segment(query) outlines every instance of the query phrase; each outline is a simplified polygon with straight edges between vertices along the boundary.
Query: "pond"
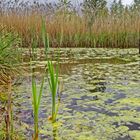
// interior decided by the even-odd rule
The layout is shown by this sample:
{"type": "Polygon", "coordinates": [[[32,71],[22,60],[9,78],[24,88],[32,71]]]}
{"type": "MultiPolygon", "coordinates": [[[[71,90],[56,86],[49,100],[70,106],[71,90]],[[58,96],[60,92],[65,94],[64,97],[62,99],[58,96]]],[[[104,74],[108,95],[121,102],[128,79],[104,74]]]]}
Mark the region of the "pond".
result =
{"type": "MultiPolygon", "coordinates": [[[[137,49],[89,49],[59,49],[60,71],[59,69],[60,75],[59,77],[61,85],[61,99],[57,119],[57,123],[53,125],[48,120],[48,118],[51,114],[51,96],[48,85],[47,78],[45,80],[45,84],[41,101],[39,117],[40,139],[43,140],[139,140],[140,136],[140,59],[137,49]]],[[[31,140],[34,131],[33,120],[31,84],[31,74],[23,76],[17,77],[14,83],[13,90],[13,122],[14,132],[17,138],[21,140],[31,140]]],[[[42,75],[44,75],[43,71],[45,64],[44,57],[39,50],[38,53],[38,60],[35,65],[36,71],[36,81],[40,84],[42,75]]],[[[55,61],[57,58],[58,51],[55,49],[51,49],[49,56],[55,61]]],[[[0,128],[0,136],[2,136],[2,131],[4,131],[4,119],[1,119],[0,128]]],[[[1,106],[4,106],[4,102],[0,101],[1,106]]],[[[0,118],[3,118],[1,112],[0,118]]]]}

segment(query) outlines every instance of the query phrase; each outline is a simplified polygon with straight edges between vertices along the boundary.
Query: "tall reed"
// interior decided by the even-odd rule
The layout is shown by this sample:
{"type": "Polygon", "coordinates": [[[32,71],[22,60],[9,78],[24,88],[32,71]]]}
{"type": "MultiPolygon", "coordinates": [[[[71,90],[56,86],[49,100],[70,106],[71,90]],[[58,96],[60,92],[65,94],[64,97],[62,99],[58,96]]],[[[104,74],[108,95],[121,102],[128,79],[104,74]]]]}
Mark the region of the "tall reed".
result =
{"type": "Polygon", "coordinates": [[[56,68],[56,73],[54,70],[54,66],[52,62],[53,61],[49,61],[48,58],[49,44],[50,46],[49,36],[46,29],[46,24],[44,19],[42,17],[42,38],[45,49],[46,60],[48,63],[47,62],[48,73],[49,77],[48,75],[48,80],[51,94],[52,102],[52,113],[51,118],[52,122],[56,122],[56,118],[58,110],[58,106],[60,105],[56,104],[56,97],[58,89],[58,64],[56,68]]]}
{"type": "MultiPolygon", "coordinates": [[[[32,103],[33,107],[34,121],[34,131],[33,140],[38,140],[39,134],[39,128],[38,124],[39,118],[38,119],[39,115],[39,110],[40,106],[41,98],[43,91],[44,82],[44,78],[43,76],[42,81],[38,92],[38,88],[36,84],[35,76],[34,72],[34,68],[32,68],[32,103]]],[[[36,55],[37,43],[35,35],[32,39],[32,50],[31,52],[32,54],[31,58],[34,62],[36,59],[36,55]]],[[[32,64],[32,61],[31,62],[32,64]]]]}
{"type": "MultiPolygon", "coordinates": [[[[114,48],[119,47],[125,48],[132,47],[137,47],[137,43],[139,38],[138,34],[140,29],[140,20],[139,16],[135,13],[131,12],[129,12],[123,15],[118,16],[112,15],[109,12],[107,16],[105,16],[95,17],[94,23],[90,26],[90,32],[89,30],[88,21],[87,23],[86,16],[78,16],[80,15],[73,13],[69,14],[62,14],[58,12],[55,12],[55,13],[51,15],[52,16],[48,15],[45,17],[45,23],[47,27],[47,33],[49,34],[50,42],[50,47],[110,47],[114,48]]],[[[16,13],[12,14],[10,13],[7,15],[3,15],[5,14],[0,15],[0,24],[5,25],[7,29],[13,28],[22,36],[23,40],[23,46],[25,47],[29,46],[30,42],[30,38],[32,37],[30,30],[30,29],[34,24],[36,31],[35,35],[39,36],[41,32],[42,24],[41,22],[42,16],[38,13],[27,15],[19,15],[16,13]]],[[[41,47],[43,43],[43,41],[41,37],[40,37],[38,41],[39,46],[41,47]]]]}

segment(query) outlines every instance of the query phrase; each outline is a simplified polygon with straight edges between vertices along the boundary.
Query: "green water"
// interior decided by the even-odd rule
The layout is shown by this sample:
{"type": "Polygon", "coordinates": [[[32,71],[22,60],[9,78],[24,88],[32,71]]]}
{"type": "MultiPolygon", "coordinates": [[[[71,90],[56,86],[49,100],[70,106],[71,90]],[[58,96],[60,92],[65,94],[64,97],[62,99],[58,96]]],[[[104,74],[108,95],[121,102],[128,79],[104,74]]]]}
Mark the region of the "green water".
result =
{"type": "MultiPolygon", "coordinates": [[[[60,57],[60,80],[63,87],[61,94],[61,101],[56,124],[52,125],[47,119],[51,113],[51,95],[49,92],[48,84],[46,79],[45,85],[41,102],[40,115],[39,113],[40,137],[41,140],[112,140],[140,140],[140,58],[138,54],[138,50],[134,49],[125,50],[117,49],[62,49],[59,51],[60,57]]],[[[28,74],[25,76],[17,77],[13,87],[13,99],[14,131],[15,139],[24,140],[31,140],[33,132],[33,116],[31,96],[31,78],[28,74]]],[[[44,57],[40,51],[38,51],[37,62],[35,62],[36,74],[36,79],[39,83],[43,74],[44,65],[45,65],[44,57]]],[[[1,114],[0,132],[0,136],[2,139],[4,128],[4,118],[1,114]]],[[[57,50],[51,50],[49,57],[53,59],[54,61],[57,60],[57,50]]],[[[1,106],[4,106],[4,101],[0,101],[1,106]]]]}

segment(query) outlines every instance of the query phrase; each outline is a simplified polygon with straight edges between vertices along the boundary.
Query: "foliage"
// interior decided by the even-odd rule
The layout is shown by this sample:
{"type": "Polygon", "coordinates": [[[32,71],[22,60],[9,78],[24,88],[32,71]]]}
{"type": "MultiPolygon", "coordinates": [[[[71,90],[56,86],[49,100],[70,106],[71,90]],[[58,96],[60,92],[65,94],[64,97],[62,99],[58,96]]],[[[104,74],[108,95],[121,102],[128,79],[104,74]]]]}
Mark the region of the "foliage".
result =
{"type": "Polygon", "coordinates": [[[34,117],[34,129],[35,131],[34,136],[34,140],[38,140],[38,135],[39,131],[38,126],[38,120],[39,110],[41,99],[42,94],[43,90],[44,83],[44,79],[43,77],[42,82],[40,88],[39,93],[37,93],[37,88],[36,83],[34,77],[32,77],[32,91],[33,103],[34,117]]]}
{"type": "Polygon", "coordinates": [[[84,14],[89,18],[87,20],[89,24],[88,25],[89,27],[92,26],[93,22],[94,24],[95,19],[97,16],[98,15],[102,12],[104,11],[105,13],[106,7],[107,2],[104,0],[84,0],[83,6],[83,10],[84,14]]]}
{"type": "Polygon", "coordinates": [[[95,13],[93,14],[97,15],[99,11],[104,9],[105,8],[107,3],[106,0],[84,0],[83,6],[86,12],[91,13],[95,13]],[[89,11],[86,11],[87,10],[89,11]]]}
{"type": "Polygon", "coordinates": [[[58,4],[57,4],[59,8],[65,11],[66,13],[66,10],[72,7],[71,1],[69,0],[58,0],[58,4]]]}
{"type": "MultiPolygon", "coordinates": [[[[38,127],[39,112],[40,104],[43,91],[44,81],[44,79],[45,77],[42,78],[42,80],[41,85],[39,89],[39,93],[37,93],[38,88],[36,84],[35,76],[34,72],[34,68],[32,68],[32,103],[33,107],[34,121],[34,133],[33,140],[38,140],[39,134],[39,125],[38,127]]],[[[31,52],[32,54],[31,58],[33,62],[34,61],[36,60],[37,41],[35,35],[33,35],[32,40],[31,46],[32,48],[31,52]]],[[[44,39],[43,42],[46,46],[47,45],[47,41],[46,43],[45,40],[47,38],[42,38],[44,39]]],[[[43,31],[43,35],[46,37],[45,31],[44,33],[43,31]]],[[[45,25],[43,25],[42,28],[45,28],[45,25]]],[[[33,32],[34,34],[34,29],[33,32]]]]}
{"type": "Polygon", "coordinates": [[[117,3],[117,0],[114,0],[111,6],[111,13],[117,15],[121,15],[123,11],[124,7],[121,0],[119,0],[117,3]]]}
{"type": "Polygon", "coordinates": [[[19,68],[15,67],[15,64],[19,63],[21,59],[20,52],[19,48],[18,48],[20,43],[20,39],[19,39],[18,35],[11,31],[12,32],[8,32],[5,28],[6,27],[4,27],[0,29],[0,80],[1,78],[0,83],[6,82],[6,79],[9,77],[7,76],[12,74],[12,73],[17,71],[18,69],[19,68]]]}
{"type": "Polygon", "coordinates": [[[139,14],[140,12],[140,1],[138,0],[134,0],[133,8],[135,12],[136,10],[139,14]]]}
{"type": "Polygon", "coordinates": [[[11,66],[17,62],[18,62],[19,58],[19,56],[17,46],[20,42],[19,38],[18,37],[15,33],[11,32],[7,32],[3,29],[5,28],[1,29],[0,34],[0,64],[3,65],[1,64],[5,65],[9,65],[10,64],[11,66]]]}
{"type": "Polygon", "coordinates": [[[48,79],[49,83],[50,91],[51,91],[52,103],[52,121],[55,122],[56,120],[57,113],[58,109],[58,106],[56,106],[56,97],[58,90],[58,67],[57,65],[56,72],[55,74],[53,63],[52,65],[52,62],[48,61],[48,67],[49,77],[51,78],[48,79]]]}
{"type": "Polygon", "coordinates": [[[49,39],[46,29],[46,25],[44,20],[42,20],[42,36],[43,42],[45,49],[46,60],[48,63],[47,62],[48,66],[47,64],[48,68],[48,73],[50,77],[51,78],[48,78],[50,90],[51,91],[52,105],[52,114],[51,118],[52,122],[55,122],[56,120],[57,113],[58,109],[58,105],[56,108],[56,98],[58,87],[58,66],[56,69],[56,73],[55,75],[54,67],[52,61],[48,61],[48,50],[49,48],[49,39]]]}

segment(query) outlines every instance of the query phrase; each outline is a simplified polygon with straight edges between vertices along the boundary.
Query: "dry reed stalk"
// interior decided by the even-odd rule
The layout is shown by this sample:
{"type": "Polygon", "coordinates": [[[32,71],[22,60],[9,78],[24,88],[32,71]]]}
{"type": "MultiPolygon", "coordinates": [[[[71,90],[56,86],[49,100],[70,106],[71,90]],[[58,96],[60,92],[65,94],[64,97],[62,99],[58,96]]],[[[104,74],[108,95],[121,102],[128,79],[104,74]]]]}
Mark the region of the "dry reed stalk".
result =
{"type": "MultiPolygon", "coordinates": [[[[57,13],[51,17],[46,16],[46,22],[47,30],[50,36],[50,45],[53,47],[84,47],[90,45],[92,48],[92,46],[99,47],[99,46],[104,47],[124,47],[126,48],[134,46],[135,47],[136,38],[135,35],[140,27],[140,20],[138,16],[134,14],[131,15],[127,14],[123,15],[119,18],[111,15],[104,17],[103,16],[96,18],[91,28],[91,36],[88,29],[89,28],[85,17],[81,17],[77,15],[73,14],[69,15],[65,15],[58,13],[57,13]]],[[[36,13],[27,16],[27,15],[20,16],[15,13],[7,15],[0,15],[0,24],[6,25],[7,29],[13,28],[22,36],[23,40],[23,46],[29,46],[32,35],[31,31],[33,27],[36,29],[36,36],[40,37],[39,38],[38,40],[40,47],[42,43],[40,38],[41,26],[41,15],[36,13]]]]}

